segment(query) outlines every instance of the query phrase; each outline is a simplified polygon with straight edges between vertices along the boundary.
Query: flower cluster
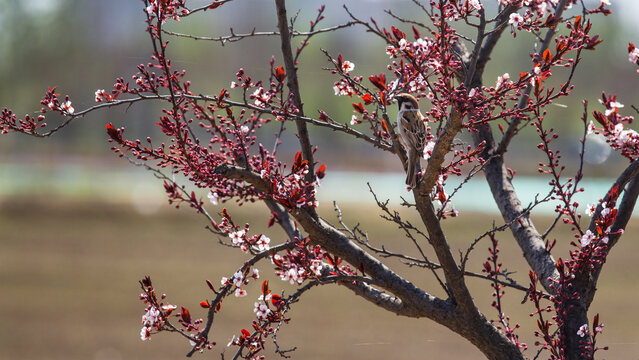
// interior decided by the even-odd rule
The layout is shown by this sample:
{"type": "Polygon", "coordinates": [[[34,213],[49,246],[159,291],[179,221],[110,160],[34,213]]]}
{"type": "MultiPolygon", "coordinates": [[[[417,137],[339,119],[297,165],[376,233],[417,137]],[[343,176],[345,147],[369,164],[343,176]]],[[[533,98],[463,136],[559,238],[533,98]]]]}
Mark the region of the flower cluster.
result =
{"type": "MultiPolygon", "coordinates": [[[[629,56],[628,58],[629,62],[639,65],[639,49],[635,47],[634,43],[629,43],[628,48],[628,52],[629,56]]],[[[636,71],[639,72],[639,69],[636,71]]]]}
{"type": "MultiPolygon", "coordinates": [[[[176,21],[180,21],[180,17],[188,15],[189,11],[186,7],[186,0],[149,0],[148,5],[144,10],[148,15],[150,21],[157,17],[162,24],[169,19],[176,21]]],[[[215,3],[214,1],[211,6],[215,3]]]]}
{"type": "Polygon", "coordinates": [[[245,358],[255,359],[259,357],[255,356],[264,349],[265,339],[269,336],[275,333],[275,325],[290,321],[283,316],[286,309],[286,301],[279,294],[273,294],[269,288],[268,281],[264,281],[261,288],[261,294],[257,302],[254,303],[254,311],[258,320],[252,322],[253,334],[246,329],[241,329],[241,335],[232,337],[227,346],[236,346],[246,349],[248,353],[245,358]]]}
{"type": "Polygon", "coordinates": [[[187,308],[181,307],[180,313],[172,314],[177,307],[176,305],[166,304],[163,302],[167,295],[162,294],[159,299],[149,276],[139,282],[143,291],[139,298],[146,306],[144,315],[142,317],[142,327],[140,333],[140,338],[144,341],[150,339],[152,334],[158,333],[165,330],[174,331],[177,327],[169,322],[171,317],[176,317],[184,333],[190,333],[188,336],[191,343],[196,349],[211,349],[215,344],[199,336],[202,319],[193,320],[187,308]]]}
{"type": "Polygon", "coordinates": [[[279,276],[281,280],[286,281],[292,284],[301,284],[309,278],[316,278],[321,276],[324,266],[322,261],[328,254],[319,247],[310,245],[310,239],[296,239],[296,245],[294,249],[288,251],[283,255],[275,254],[270,258],[275,268],[275,274],[279,276]]]}
{"type": "Polygon", "coordinates": [[[248,284],[251,278],[255,280],[259,279],[259,272],[257,268],[253,268],[250,278],[246,272],[247,270],[235,272],[231,280],[226,277],[222,277],[221,282],[221,286],[234,286],[235,290],[234,293],[235,297],[243,297],[247,295],[247,293],[243,286],[248,284]]]}
{"type": "Polygon", "coordinates": [[[606,107],[605,112],[593,111],[593,115],[595,119],[602,127],[598,128],[591,122],[588,128],[589,133],[602,134],[606,137],[606,140],[611,147],[620,152],[621,155],[633,161],[639,157],[639,132],[625,127],[635,119],[631,116],[622,116],[618,111],[625,106],[617,101],[617,95],[607,95],[602,92],[602,98],[598,101],[606,107]]]}

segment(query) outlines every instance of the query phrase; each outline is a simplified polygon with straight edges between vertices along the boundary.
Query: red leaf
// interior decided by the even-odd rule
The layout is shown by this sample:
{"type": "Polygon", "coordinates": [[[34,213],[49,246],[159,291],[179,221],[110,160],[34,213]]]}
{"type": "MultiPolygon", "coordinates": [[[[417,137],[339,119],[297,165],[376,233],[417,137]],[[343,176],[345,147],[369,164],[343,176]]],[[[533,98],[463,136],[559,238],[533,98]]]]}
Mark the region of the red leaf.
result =
{"type": "Polygon", "coordinates": [[[301,151],[298,151],[295,156],[294,165],[293,163],[292,171],[295,172],[303,168],[308,162],[307,160],[303,160],[301,151]]]}
{"type": "Polygon", "coordinates": [[[325,177],[326,165],[327,164],[321,164],[316,172],[316,176],[320,179],[322,179],[325,177]]]}
{"type": "Polygon", "coordinates": [[[206,300],[201,302],[200,301],[200,306],[203,308],[211,308],[211,306],[208,300],[206,300]]]}
{"type": "Polygon", "coordinates": [[[250,337],[250,335],[251,335],[249,331],[245,329],[243,329],[241,330],[242,336],[242,338],[250,337]]]}
{"type": "Polygon", "coordinates": [[[122,144],[123,141],[121,131],[122,130],[117,129],[110,123],[106,125],[106,129],[107,133],[112,140],[122,144]]]}
{"type": "Polygon", "coordinates": [[[186,308],[182,307],[181,308],[181,318],[184,323],[189,324],[191,323],[191,317],[190,313],[186,308]]]}
{"type": "Polygon", "coordinates": [[[271,297],[271,301],[274,306],[279,306],[282,300],[280,295],[276,294],[273,294],[271,297]]]}
{"type": "Polygon", "coordinates": [[[543,54],[543,59],[546,64],[550,64],[552,61],[552,55],[549,49],[546,49],[543,54]]]}
{"type": "Polygon", "coordinates": [[[264,296],[268,295],[270,292],[267,279],[265,280],[262,285],[261,291],[264,296]]]}
{"type": "Polygon", "coordinates": [[[384,119],[382,119],[381,123],[383,130],[387,133],[389,133],[389,131],[386,123],[384,119]]]}
{"type": "Polygon", "coordinates": [[[363,114],[365,110],[364,107],[361,102],[359,103],[352,103],[353,108],[358,112],[361,114],[363,114]]]}
{"type": "Polygon", "coordinates": [[[276,212],[272,212],[272,215],[268,222],[268,227],[272,227],[275,223],[276,222],[280,223],[279,222],[279,217],[276,212]]]}
{"type": "Polygon", "coordinates": [[[413,25],[412,28],[415,39],[417,39],[421,38],[421,34],[419,30],[413,25]]]}
{"type": "Polygon", "coordinates": [[[391,30],[393,34],[397,41],[402,40],[400,39],[405,39],[405,33],[404,33],[400,30],[394,27],[391,27],[391,30]]]}
{"type": "Polygon", "coordinates": [[[608,128],[608,121],[606,117],[605,117],[603,113],[597,111],[593,111],[593,115],[596,121],[606,128],[608,128]]]}
{"type": "Polygon", "coordinates": [[[383,91],[387,90],[385,74],[382,74],[384,73],[374,76],[369,76],[369,81],[379,89],[383,91]]]}
{"type": "Polygon", "coordinates": [[[337,267],[341,262],[341,259],[337,256],[336,255],[334,259],[330,254],[326,254],[325,256],[327,260],[333,267],[337,267]]]}
{"type": "Polygon", "coordinates": [[[213,291],[215,291],[214,285],[213,285],[211,281],[207,279],[206,282],[209,288],[213,291]]]}
{"type": "Polygon", "coordinates": [[[374,102],[374,101],[373,97],[369,94],[367,93],[361,97],[364,102],[364,105],[368,105],[374,102]]]}
{"type": "Polygon", "coordinates": [[[286,74],[284,68],[281,66],[279,66],[275,68],[275,77],[280,83],[283,82],[283,81],[286,76],[286,74]]]}

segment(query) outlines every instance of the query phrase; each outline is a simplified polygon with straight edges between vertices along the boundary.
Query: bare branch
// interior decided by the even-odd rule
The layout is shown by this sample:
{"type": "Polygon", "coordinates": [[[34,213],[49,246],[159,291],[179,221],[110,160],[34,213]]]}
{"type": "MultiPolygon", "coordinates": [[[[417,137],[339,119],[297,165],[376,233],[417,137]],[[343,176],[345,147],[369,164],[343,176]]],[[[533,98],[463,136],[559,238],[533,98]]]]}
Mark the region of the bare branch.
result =
{"type": "MultiPolygon", "coordinates": [[[[164,29],[162,31],[166,34],[174,36],[197,40],[218,42],[223,46],[227,43],[237,42],[247,38],[256,37],[261,37],[280,36],[280,31],[257,31],[254,28],[251,32],[238,34],[234,32],[233,28],[229,28],[230,35],[213,37],[205,36],[199,36],[175,32],[164,29]]],[[[294,30],[291,31],[291,36],[296,37],[303,36],[309,38],[315,35],[331,32],[350,27],[358,23],[357,22],[351,21],[346,23],[316,30],[305,32],[294,30]]]]}
{"type": "MultiPolygon", "coordinates": [[[[285,0],[275,0],[277,10],[278,26],[280,32],[281,48],[287,75],[287,86],[292,94],[294,104],[297,109],[300,116],[304,116],[303,104],[299,88],[297,68],[291,47],[291,34],[288,25],[288,21],[285,3],[285,0]]],[[[313,154],[313,150],[305,121],[296,120],[299,140],[304,159],[308,161],[308,166],[309,170],[306,176],[306,180],[312,183],[315,179],[314,169],[315,165],[313,154]]]]}

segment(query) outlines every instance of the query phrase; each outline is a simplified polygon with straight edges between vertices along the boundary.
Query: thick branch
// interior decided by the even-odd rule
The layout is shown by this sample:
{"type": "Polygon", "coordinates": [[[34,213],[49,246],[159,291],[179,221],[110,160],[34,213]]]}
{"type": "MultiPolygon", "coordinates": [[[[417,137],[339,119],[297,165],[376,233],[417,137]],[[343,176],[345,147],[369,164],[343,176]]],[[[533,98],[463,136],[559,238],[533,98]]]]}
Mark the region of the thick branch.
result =
{"type": "MultiPolygon", "coordinates": [[[[485,141],[487,146],[481,156],[487,160],[484,170],[485,176],[497,205],[504,220],[509,224],[512,220],[511,230],[529,265],[538,274],[545,289],[551,293],[555,293],[550,287],[550,278],[555,279],[557,275],[554,265],[554,260],[546,249],[544,241],[531,220],[529,214],[525,214],[524,210],[512,184],[502,156],[497,153],[497,147],[490,127],[486,124],[479,127],[477,133],[473,133],[473,138],[476,146],[485,141]]],[[[484,69],[505,27],[508,18],[516,9],[512,7],[508,7],[497,16],[495,27],[487,37],[478,55],[475,75],[470,87],[480,87],[482,83],[482,77],[484,69]]]]}
{"type": "MultiPolygon", "coordinates": [[[[361,269],[369,276],[378,281],[381,287],[398,297],[401,301],[402,309],[396,307],[400,304],[395,305],[395,312],[399,311],[414,316],[427,317],[445,326],[452,327],[451,318],[451,307],[450,303],[429,294],[418,288],[410,282],[395,273],[381,262],[373,257],[332,226],[320,218],[313,216],[302,209],[292,214],[308,234],[312,242],[321,246],[326,250],[338,256],[355,267],[361,269]]],[[[225,164],[218,167],[215,172],[227,178],[244,180],[267,194],[270,190],[270,184],[258,175],[240,167],[225,164]]],[[[366,294],[372,295],[376,293],[369,291],[362,291],[359,295],[363,296],[366,294]]],[[[378,298],[372,298],[368,301],[376,302],[378,298]]]]}

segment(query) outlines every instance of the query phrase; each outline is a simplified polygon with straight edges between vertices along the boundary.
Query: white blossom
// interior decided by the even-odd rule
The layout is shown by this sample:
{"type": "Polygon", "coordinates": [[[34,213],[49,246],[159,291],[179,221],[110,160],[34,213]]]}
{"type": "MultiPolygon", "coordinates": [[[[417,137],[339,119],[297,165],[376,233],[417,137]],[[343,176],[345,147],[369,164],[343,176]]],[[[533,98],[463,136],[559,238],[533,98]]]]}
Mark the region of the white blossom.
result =
{"type": "Polygon", "coordinates": [[[346,73],[348,73],[354,70],[355,66],[353,62],[347,60],[342,62],[342,70],[346,73]]]}
{"type": "Polygon", "coordinates": [[[498,76],[495,88],[498,89],[502,86],[503,83],[509,79],[510,79],[510,77],[509,73],[505,73],[501,76],[498,76]]]}
{"type": "Polygon", "coordinates": [[[596,210],[596,205],[594,204],[587,204],[585,212],[585,214],[589,216],[593,216],[596,210]]]}
{"type": "Polygon", "coordinates": [[[210,191],[207,196],[212,205],[218,205],[219,196],[218,196],[217,192],[213,191],[210,191]]]}
{"type": "Polygon", "coordinates": [[[588,334],[588,326],[587,324],[583,324],[579,329],[577,332],[577,335],[583,338],[585,336],[588,334]]]}
{"type": "Polygon", "coordinates": [[[476,10],[480,10],[482,9],[482,5],[480,1],[478,0],[469,0],[468,4],[470,8],[476,10]]]}
{"type": "Polygon", "coordinates": [[[582,247],[585,247],[589,245],[592,241],[596,239],[595,235],[589,230],[587,230],[585,234],[581,237],[580,242],[582,247]]]}
{"type": "Polygon", "coordinates": [[[518,13],[511,13],[509,17],[509,24],[514,26],[517,27],[521,25],[524,21],[524,17],[518,13]]]}

